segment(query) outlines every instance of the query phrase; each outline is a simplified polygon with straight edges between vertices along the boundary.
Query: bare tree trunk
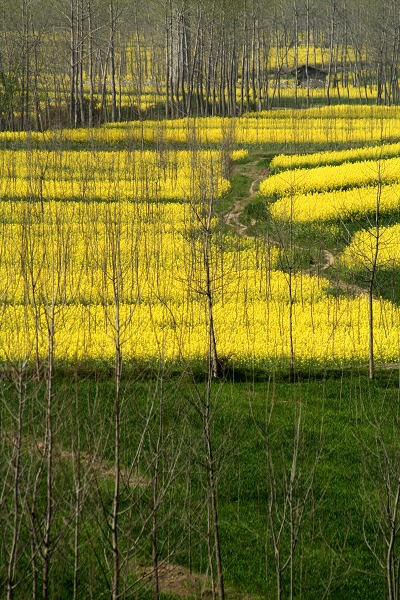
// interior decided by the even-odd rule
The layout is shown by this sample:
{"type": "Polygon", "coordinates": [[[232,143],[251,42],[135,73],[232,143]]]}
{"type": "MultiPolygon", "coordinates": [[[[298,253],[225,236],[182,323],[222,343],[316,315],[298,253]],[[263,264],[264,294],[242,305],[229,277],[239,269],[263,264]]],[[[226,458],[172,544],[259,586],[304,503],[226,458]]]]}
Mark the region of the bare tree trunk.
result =
{"type": "Polygon", "coordinates": [[[159,515],[159,508],[160,500],[159,496],[160,476],[160,458],[163,435],[163,382],[161,378],[161,388],[159,391],[160,398],[159,403],[159,412],[158,433],[156,443],[154,450],[154,467],[152,481],[152,528],[151,532],[152,554],[154,578],[154,599],[159,600],[160,594],[159,569],[159,546],[158,542],[159,532],[159,523],[158,519],[159,515]]]}
{"type": "Polygon", "coordinates": [[[38,536],[39,527],[37,523],[37,499],[39,483],[43,473],[44,465],[43,457],[42,455],[40,463],[34,482],[32,492],[32,498],[29,506],[26,506],[26,511],[30,528],[30,548],[31,554],[32,584],[32,600],[38,600],[39,596],[38,591],[38,577],[39,573],[38,556],[40,550],[40,546],[38,536]]]}
{"type": "Polygon", "coordinates": [[[69,104],[70,120],[71,127],[76,126],[76,67],[77,63],[76,50],[76,34],[75,29],[76,27],[75,0],[71,0],[70,5],[70,100],[69,104]]]}
{"type": "Polygon", "coordinates": [[[219,600],[224,600],[225,596],[223,571],[222,564],[220,539],[218,513],[217,494],[215,480],[215,473],[214,460],[211,436],[210,421],[211,395],[211,389],[213,374],[210,368],[207,385],[206,400],[204,408],[204,430],[206,446],[207,469],[208,483],[208,496],[210,504],[209,508],[212,521],[213,538],[217,573],[217,592],[219,600]]]}
{"type": "Polygon", "coordinates": [[[7,600],[14,600],[15,573],[18,551],[18,545],[20,526],[20,488],[21,466],[22,435],[25,399],[25,393],[23,381],[25,368],[26,365],[22,364],[16,372],[18,397],[18,412],[16,418],[16,425],[15,444],[13,460],[14,475],[13,490],[13,522],[12,531],[13,531],[8,560],[7,575],[7,600]]]}
{"type": "Polygon", "coordinates": [[[44,447],[46,466],[46,507],[44,527],[42,556],[43,560],[42,587],[42,596],[43,600],[48,600],[50,592],[50,585],[49,576],[51,557],[51,537],[53,518],[53,398],[54,354],[55,314],[55,309],[54,298],[52,298],[50,307],[48,307],[47,317],[48,335],[48,361],[46,377],[46,417],[44,447]]]}
{"type": "Polygon", "coordinates": [[[34,62],[33,87],[33,98],[35,114],[35,127],[36,131],[42,131],[42,123],[40,106],[39,93],[39,67],[38,48],[38,44],[36,40],[33,47],[34,62]]]}
{"type": "Polygon", "coordinates": [[[378,164],[376,201],[375,205],[374,222],[374,234],[373,232],[374,242],[372,260],[369,271],[368,292],[368,303],[369,313],[368,317],[369,321],[369,365],[368,369],[369,379],[373,379],[375,375],[374,344],[374,324],[373,295],[376,276],[380,242],[380,207],[382,191],[382,186],[381,167],[379,162],[378,164]]]}
{"type": "MultiPolygon", "coordinates": [[[[196,67],[199,71],[201,69],[200,60],[199,62],[200,46],[201,29],[202,21],[202,13],[200,8],[198,15],[198,19],[197,24],[195,41],[194,44],[193,55],[191,59],[191,64],[190,69],[188,68],[188,83],[187,104],[187,108],[186,112],[189,117],[192,113],[193,97],[194,90],[196,86],[196,80],[198,83],[198,74],[196,77],[196,67]]],[[[188,61],[190,56],[190,45],[188,44],[187,53],[188,61]]],[[[197,102],[198,100],[198,93],[197,95],[197,102]]],[[[199,110],[197,112],[199,115],[199,110]]]]}
{"type": "MultiPolygon", "coordinates": [[[[400,504],[400,472],[398,456],[398,432],[400,423],[398,408],[394,408],[391,398],[384,395],[378,406],[375,401],[362,407],[368,416],[368,424],[375,433],[375,443],[365,443],[364,432],[360,433],[360,442],[364,464],[364,495],[365,499],[363,503],[365,514],[363,525],[363,536],[366,544],[384,575],[386,585],[385,596],[387,600],[399,600],[400,568],[400,524],[399,520],[400,504]]],[[[362,400],[366,403],[367,399],[362,400]]]]}
{"type": "Polygon", "coordinates": [[[283,596],[283,574],[289,568],[289,590],[288,599],[293,600],[294,594],[296,550],[307,508],[313,489],[316,470],[321,450],[321,436],[315,451],[315,455],[311,457],[307,455],[305,461],[307,465],[306,469],[299,466],[300,452],[305,449],[301,446],[302,431],[301,427],[302,421],[301,403],[296,408],[290,469],[285,464],[282,466],[283,472],[279,474],[271,441],[272,418],[274,407],[274,399],[271,407],[267,409],[266,419],[265,442],[268,494],[268,535],[271,539],[274,557],[277,599],[281,600],[283,596]]]}
{"type": "Polygon", "coordinates": [[[310,47],[310,37],[311,33],[310,28],[310,0],[306,0],[306,66],[305,64],[306,70],[306,85],[307,103],[307,107],[309,107],[310,99],[310,82],[308,69],[309,65],[310,47]]]}
{"type": "Polygon", "coordinates": [[[85,110],[84,87],[84,46],[85,34],[84,30],[85,18],[83,0],[80,0],[78,26],[78,46],[77,57],[78,61],[77,76],[78,74],[77,83],[78,92],[77,96],[79,99],[79,121],[80,125],[85,126],[86,120],[85,110]]]}
{"type": "Polygon", "coordinates": [[[89,71],[88,75],[89,79],[89,94],[88,117],[88,125],[91,129],[94,124],[94,76],[93,35],[93,26],[92,21],[93,17],[92,12],[92,5],[91,0],[88,0],[87,8],[88,10],[88,57],[89,65],[88,67],[89,71]]]}
{"type": "Polygon", "coordinates": [[[294,26],[294,73],[295,71],[294,94],[295,104],[297,107],[298,99],[298,94],[297,75],[299,63],[298,58],[298,49],[299,27],[299,14],[296,0],[294,0],[293,6],[294,26]]]}
{"type": "Polygon", "coordinates": [[[330,31],[329,48],[329,52],[328,71],[326,83],[326,94],[328,106],[330,103],[330,90],[332,73],[333,59],[334,40],[335,32],[336,8],[336,4],[335,0],[333,0],[332,7],[331,24],[330,31]]]}
{"type": "Polygon", "coordinates": [[[80,410],[79,403],[78,373],[75,371],[75,419],[72,424],[75,430],[73,442],[73,450],[74,486],[75,503],[74,510],[74,557],[73,580],[73,600],[78,600],[79,596],[79,580],[80,558],[80,534],[83,490],[82,473],[81,446],[80,437],[80,429],[79,414],[80,410]]]}
{"type": "Polygon", "coordinates": [[[386,573],[388,593],[388,600],[398,600],[399,596],[400,572],[400,556],[397,556],[395,551],[399,536],[399,522],[398,524],[400,505],[400,478],[399,476],[397,482],[395,485],[394,494],[392,494],[387,481],[386,484],[388,487],[388,498],[392,497],[393,499],[388,508],[389,526],[389,535],[387,547],[386,568],[386,573]]]}
{"type": "Polygon", "coordinates": [[[207,299],[208,321],[209,351],[209,357],[210,371],[213,378],[216,378],[220,376],[220,370],[218,358],[213,315],[213,302],[212,277],[210,268],[211,254],[211,230],[212,212],[213,202],[211,197],[207,209],[204,235],[203,256],[205,272],[205,294],[207,299]]]}
{"type": "Polygon", "coordinates": [[[116,95],[116,80],[115,57],[115,44],[116,20],[114,8],[113,0],[110,0],[109,7],[109,21],[110,31],[109,48],[110,66],[111,88],[111,118],[112,122],[116,121],[117,110],[116,95]]]}
{"type": "Polygon", "coordinates": [[[171,49],[170,51],[171,38],[170,23],[168,17],[168,13],[167,0],[165,2],[165,43],[164,41],[165,47],[165,117],[168,119],[170,115],[170,81],[171,73],[170,75],[171,65],[170,57],[171,49]]]}
{"type": "Polygon", "coordinates": [[[114,325],[115,329],[115,386],[114,409],[114,486],[111,519],[112,548],[113,560],[112,599],[118,600],[120,596],[120,554],[118,530],[119,522],[120,488],[120,437],[121,433],[120,416],[121,390],[122,358],[120,332],[121,323],[120,318],[120,294],[121,278],[120,267],[121,263],[119,231],[115,231],[115,246],[113,249],[113,277],[114,299],[115,321],[114,325]]]}

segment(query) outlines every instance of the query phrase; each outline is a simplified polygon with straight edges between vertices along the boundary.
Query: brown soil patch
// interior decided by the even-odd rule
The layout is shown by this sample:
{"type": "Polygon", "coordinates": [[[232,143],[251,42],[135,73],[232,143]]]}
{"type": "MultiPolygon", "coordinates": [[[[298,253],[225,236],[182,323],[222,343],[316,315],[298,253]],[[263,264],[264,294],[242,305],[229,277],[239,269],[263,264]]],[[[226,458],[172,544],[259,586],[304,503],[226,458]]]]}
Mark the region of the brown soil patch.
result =
{"type": "MultiPolygon", "coordinates": [[[[164,562],[159,567],[159,584],[160,592],[165,593],[181,598],[211,599],[213,595],[211,581],[209,577],[203,574],[195,573],[180,565],[164,562]]],[[[233,600],[258,600],[260,596],[238,592],[229,588],[225,590],[226,598],[233,600]]],[[[152,567],[142,567],[139,568],[139,576],[150,585],[154,585],[154,572],[152,567]]]]}
{"type": "Polygon", "coordinates": [[[353,284],[348,283],[341,281],[333,281],[330,283],[336,287],[345,292],[349,292],[354,294],[358,296],[367,296],[369,292],[365,289],[353,284]]]}
{"type": "MultiPolygon", "coordinates": [[[[114,466],[111,461],[102,460],[94,454],[83,451],[78,454],[70,450],[66,450],[60,449],[57,445],[53,445],[53,460],[75,464],[79,459],[81,471],[94,478],[115,479],[114,466]]],[[[120,476],[122,485],[133,488],[140,487],[147,487],[151,484],[149,478],[139,473],[137,468],[126,469],[124,468],[120,470],[120,476]]],[[[44,440],[35,441],[30,438],[23,438],[21,449],[22,452],[27,451],[44,458],[46,451],[44,440]]],[[[15,432],[7,431],[2,429],[0,433],[0,438],[4,440],[6,444],[16,446],[18,441],[15,436],[15,432]]]]}
{"type": "MultiPolygon", "coordinates": [[[[169,563],[163,563],[159,568],[158,574],[160,591],[166,593],[183,598],[187,597],[202,598],[212,598],[212,588],[209,578],[201,574],[191,572],[186,568],[182,566],[169,563]]],[[[149,584],[154,585],[154,570],[150,567],[142,567],[140,574],[141,578],[148,581],[149,584]]]]}
{"type": "Polygon", "coordinates": [[[326,259],[325,263],[323,264],[321,268],[324,270],[328,269],[334,262],[334,257],[332,253],[327,250],[324,250],[325,259],[326,259]]]}
{"type": "MultiPolygon", "coordinates": [[[[115,476],[113,464],[109,461],[100,460],[99,458],[87,452],[82,452],[79,457],[82,466],[93,476],[108,479],[113,479],[115,476]]],[[[128,487],[146,487],[150,485],[150,481],[138,472],[136,468],[131,469],[120,469],[120,476],[122,484],[128,487]]],[[[78,460],[71,451],[60,451],[59,456],[66,461],[78,460]]]]}

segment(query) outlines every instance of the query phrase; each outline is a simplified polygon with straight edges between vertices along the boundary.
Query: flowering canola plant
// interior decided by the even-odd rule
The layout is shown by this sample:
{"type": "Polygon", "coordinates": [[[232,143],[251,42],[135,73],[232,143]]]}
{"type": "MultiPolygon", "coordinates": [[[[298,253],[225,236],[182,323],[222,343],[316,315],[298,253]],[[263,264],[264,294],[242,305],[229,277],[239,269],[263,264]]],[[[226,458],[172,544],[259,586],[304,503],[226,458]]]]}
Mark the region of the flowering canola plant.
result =
{"type": "Polygon", "coordinates": [[[187,118],[158,121],[134,121],[126,123],[113,123],[97,128],[65,129],[61,131],[29,132],[0,132],[0,141],[21,144],[57,144],[58,148],[70,143],[79,144],[134,147],[139,143],[161,143],[220,144],[225,141],[244,145],[267,144],[359,144],[391,142],[400,138],[400,109],[396,106],[364,106],[341,105],[306,109],[284,109],[246,114],[238,118],[211,117],[187,118]]]}
{"type": "MultiPolygon", "coordinates": [[[[210,268],[214,320],[218,353],[240,364],[288,364],[292,349],[298,364],[341,365],[368,360],[368,299],[331,296],[327,280],[299,272],[290,277],[277,269],[280,250],[267,240],[225,234],[215,216],[211,223],[209,255],[205,261],[208,203],[225,194],[230,185],[224,174],[227,159],[244,160],[248,152],[244,148],[231,154],[234,143],[249,145],[253,143],[344,140],[370,141],[379,134],[389,138],[400,131],[397,107],[354,107],[271,112],[230,119],[216,118],[121,124],[95,129],[29,134],[36,143],[43,142],[42,149],[0,150],[0,361],[33,360],[46,356],[51,340],[57,360],[113,361],[118,330],[124,359],[152,360],[203,359],[208,351],[205,264],[210,268]],[[196,150],[128,150],[139,141],[190,142],[196,150]],[[108,151],[65,150],[68,142],[109,145],[108,151]],[[199,143],[217,144],[228,139],[229,154],[218,150],[199,150],[199,143]],[[60,150],[45,149],[58,137],[60,150]],[[291,322],[293,347],[289,334],[291,322]]],[[[279,175],[289,181],[290,196],[283,196],[270,207],[274,217],[302,221],[336,219],[339,212],[352,215],[375,209],[376,187],[370,184],[377,176],[377,158],[372,163],[343,164],[338,171],[315,169],[315,174],[291,170],[279,175]],[[315,181],[306,188],[300,185],[309,177],[315,181]],[[325,190],[353,185],[358,188],[325,190]],[[304,189],[321,191],[304,193],[304,189]]],[[[374,298],[375,312],[374,334],[377,361],[398,361],[400,333],[399,306],[374,298]]],[[[379,162],[382,180],[381,211],[395,210],[400,196],[397,158],[379,162]]],[[[368,242],[360,236],[352,242],[368,254],[368,242]]],[[[396,256],[388,242],[400,234],[394,230],[387,234],[389,255],[396,256]]],[[[17,134],[9,140],[22,145],[29,135],[17,134]]]]}
{"type": "Polygon", "coordinates": [[[375,161],[361,161],[353,163],[345,163],[335,166],[330,165],[306,169],[298,169],[283,171],[267,178],[260,185],[260,192],[267,196],[281,196],[301,192],[319,191],[369,185],[378,181],[385,183],[398,182],[400,178],[400,157],[375,161]]]}
{"type": "MultiPolygon", "coordinates": [[[[270,212],[274,218],[299,222],[329,221],[340,219],[351,219],[361,215],[372,214],[376,208],[377,189],[374,185],[346,190],[336,190],[329,192],[297,194],[282,197],[270,206],[270,212]]],[[[400,205],[400,184],[382,185],[380,201],[380,213],[388,213],[398,210],[400,205]]]]}
{"type": "Polygon", "coordinates": [[[222,196],[229,190],[230,184],[223,174],[222,152],[216,151],[170,151],[163,153],[152,151],[93,152],[83,151],[46,151],[34,150],[29,153],[25,151],[0,151],[0,199],[28,198],[68,200],[72,199],[87,200],[95,199],[100,200],[116,199],[123,200],[155,200],[159,199],[180,200],[212,193],[216,197],[222,196]]]}
{"type": "Polygon", "coordinates": [[[341,257],[342,264],[350,269],[354,268],[371,267],[376,253],[376,243],[378,240],[377,266],[382,268],[395,267],[400,267],[400,224],[387,227],[382,227],[377,231],[376,229],[366,230],[361,230],[355,233],[350,244],[346,248],[341,257]]]}
{"type": "MultiPolygon", "coordinates": [[[[44,357],[49,349],[49,319],[53,319],[55,357],[60,360],[112,360],[115,353],[116,331],[116,304],[118,300],[119,331],[123,356],[140,360],[175,359],[201,359],[207,354],[207,310],[204,293],[205,285],[202,203],[62,202],[36,202],[19,200],[1,203],[0,276],[2,281],[0,311],[0,358],[4,361],[44,357]]],[[[365,361],[368,352],[367,303],[364,298],[333,298],[328,293],[328,281],[300,273],[292,275],[290,301],[288,276],[277,269],[278,249],[258,246],[256,240],[244,239],[238,248],[229,235],[219,232],[218,221],[212,221],[212,240],[210,260],[216,336],[219,353],[241,364],[287,363],[290,354],[289,321],[292,306],[294,352],[299,363],[338,364],[365,361]]],[[[400,336],[399,308],[390,303],[376,300],[380,316],[375,325],[378,360],[395,360],[400,336]]]]}
{"type": "Polygon", "coordinates": [[[315,167],[323,165],[331,165],[340,164],[346,162],[354,162],[364,160],[380,160],[383,158],[397,157],[400,153],[400,143],[382,144],[367,147],[346,149],[347,150],[317,152],[306,154],[282,154],[274,156],[270,164],[271,170],[275,172],[287,169],[292,169],[304,167],[315,167]]]}

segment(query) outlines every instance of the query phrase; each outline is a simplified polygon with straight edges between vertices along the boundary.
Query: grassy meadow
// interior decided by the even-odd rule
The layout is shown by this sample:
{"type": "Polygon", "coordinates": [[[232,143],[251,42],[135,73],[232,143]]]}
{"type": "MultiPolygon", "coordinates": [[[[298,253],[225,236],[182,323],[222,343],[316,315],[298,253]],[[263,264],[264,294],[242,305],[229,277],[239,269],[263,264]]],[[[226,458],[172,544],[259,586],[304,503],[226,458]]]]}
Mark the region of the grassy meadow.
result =
{"type": "Polygon", "coordinates": [[[0,333],[1,397],[0,586],[10,598],[232,598],[397,599],[400,587],[400,444],[399,440],[400,262],[400,167],[399,160],[400,110],[396,107],[343,105],[308,109],[267,111],[229,119],[218,117],[110,124],[96,129],[72,129],[40,133],[0,132],[0,333]]]}

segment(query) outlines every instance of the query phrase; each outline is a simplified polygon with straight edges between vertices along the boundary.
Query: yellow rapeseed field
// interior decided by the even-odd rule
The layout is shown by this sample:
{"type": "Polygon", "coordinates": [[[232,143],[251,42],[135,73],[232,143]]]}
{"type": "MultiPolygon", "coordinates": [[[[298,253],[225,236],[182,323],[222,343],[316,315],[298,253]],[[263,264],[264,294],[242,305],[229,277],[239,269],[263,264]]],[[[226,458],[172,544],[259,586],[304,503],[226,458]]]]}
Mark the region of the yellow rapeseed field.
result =
{"type": "Polygon", "coordinates": [[[282,145],[311,144],[375,144],[397,141],[400,136],[400,107],[392,106],[339,105],[335,106],[305,109],[284,109],[246,114],[235,119],[221,117],[187,118],[158,121],[134,121],[127,123],[111,123],[103,127],[91,129],[67,129],[51,132],[0,132],[0,141],[31,145],[39,143],[48,143],[57,144],[59,148],[64,144],[85,144],[114,146],[119,145],[134,147],[141,143],[174,144],[188,144],[194,147],[204,144],[220,144],[261,145],[276,144],[282,145]]]}
{"type": "MultiPolygon", "coordinates": [[[[287,364],[292,351],[298,364],[337,365],[366,362],[368,355],[368,298],[331,296],[328,280],[303,272],[288,274],[278,270],[280,247],[266,238],[246,237],[227,231],[215,216],[207,229],[208,204],[223,196],[231,185],[226,177],[227,156],[237,161],[248,157],[247,149],[236,146],[238,138],[249,143],[266,135],[285,140],[296,132],[285,129],[294,118],[314,140],[332,120],[345,121],[345,112],[337,106],[331,111],[292,112],[276,111],[276,118],[264,114],[237,120],[205,119],[188,128],[188,122],[141,123],[145,135],[155,140],[161,128],[176,141],[191,140],[194,150],[143,150],[112,147],[106,151],[103,143],[109,138],[113,143],[136,135],[137,124],[94,130],[71,130],[42,135],[48,142],[59,135],[58,147],[1,150],[0,155],[0,353],[1,361],[34,360],[45,357],[53,340],[56,360],[112,361],[118,336],[125,360],[204,359],[208,351],[207,320],[206,265],[210,270],[216,338],[219,355],[241,364],[287,364]],[[63,145],[67,141],[80,141],[101,141],[101,150],[72,150],[63,145]],[[226,150],[201,150],[197,140],[216,141],[230,138],[226,150]],[[309,129],[316,118],[320,129],[309,129]]],[[[372,209],[376,200],[376,185],[367,186],[369,169],[374,180],[376,161],[333,168],[308,170],[291,170],[278,176],[307,184],[271,205],[272,216],[296,221],[325,220],[372,209]],[[312,188],[324,172],[321,189],[337,186],[334,173],[339,173],[344,188],[357,183],[359,188],[307,194],[298,192],[312,188]]],[[[378,297],[374,300],[375,316],[376,361],[398,361],[400,333],[399,307],[378,297]]],[[[382,187],[381,210],[389,210],[398,205],[400,186],[396,178],[399,165],[394,158],[379,162],[388,182],[382,187]]],[[[398,228],[383,230],[381,260],[397,260],[398,228]]],[[[350,263],[357,251],[369,256],[369,233],[358,234],[342,257],[350,263]]],[[[395,110],[378,107],[374,113],[393,130],[395,110]]],[[[354,106],[352,116],[365,129],[368,112],[354,106]]],[[[270,177],[264,185],[272,186],[277,179],[270,177]]],[[[26,143],[20,135],[18,144],[26,143]]]]}
{"type": "MultiPolygon", "coordinates": [[[[10,202],[2,203],[1,240],[1,261],[2,299],[0,315],[0,355],[2,360],[43,357],[47,354],[50,311],[54,328],[55,356],[62,360],[110,360],[115,352],[116,320],[116,300],[119,306],[119,329],[124,357],[153,360],[162,356],[167,359],[202,359],[208,348],[202,232],[196,208],[188,204],[170,204],[79,202],[10,202]]],[[[246,240],[236,247],[231,236],[221,235],[215,221],[211,259],[216,333],[219,353],[241,363],[285,362],[290,355],[289,324],[290,312],[288,276],[276,269],[278,249],[257,245],[255,240],[246,240]]],[[[328,295],[328,282],[317,277],[299,273],[292,276],[292,310],[294,349],[299,363],[334,364],[365,360],[368,348],[367,303],[365,298],[335,298],[328,295]]],[[[381,360],[395,360],[400,336],[399,309],[390,303],[376,300],[380,318],[376,324],[377,358],[381,360]]]]}
{"type": "Polygon", "coordinates": [[[69,200],[73,199],[86,200],[96,199],[101,200],[115,199],[122,200],[182,200],[189,197],[199,197],[204,193],[219,197],[228,191],[229,183],[223,175],[223,158],[220,151],[167,151],[163,153],[152,151],[87,152],[89,151],[30,150],[32,151],[0,151],[0,197],[4,199],[17,198],[27,198],[69,200]]]}
{"type": "Polygon", "coordinates": [[[400,153],[400,143],[382,144],[358,148],[354,148],[338,151],[331,151],[317,152],[309,154],[283,154],[277,155],[272,159],[270,164],[271,170],[276,171],[287,169],[294,169],[304,167],[310,167],[339,164],[346,162],[354,162],[364,160],[373,160],[378,161],[384,158],[397,157],[400,153]]]}

